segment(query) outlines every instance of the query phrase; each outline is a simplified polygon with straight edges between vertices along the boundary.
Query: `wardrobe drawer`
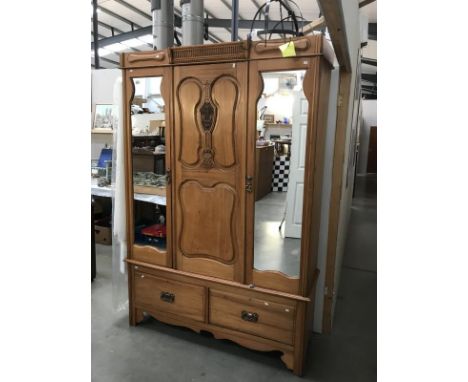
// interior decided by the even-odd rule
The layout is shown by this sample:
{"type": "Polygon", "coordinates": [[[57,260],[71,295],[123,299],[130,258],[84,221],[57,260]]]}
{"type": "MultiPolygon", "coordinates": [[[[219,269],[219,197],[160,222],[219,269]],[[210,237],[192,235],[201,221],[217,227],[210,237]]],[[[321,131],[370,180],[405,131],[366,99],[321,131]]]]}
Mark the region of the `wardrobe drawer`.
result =
{"type": "Polygon", "coordinates": [[[184,317],[198,321],[205,321],[205,289],[204,287],[167,280],[136,271],[134,275],[134,299],[136,307],[150,311],[158,311],[184,317]]]}
{"type": "Polygon", "coordinates": [[[292,344],[294,336],[295,304],[280,303],[233,294],[210,289],[210,299],[209,322],[220,326],[241,331],[277,341],[287,344],[292,344]]]}

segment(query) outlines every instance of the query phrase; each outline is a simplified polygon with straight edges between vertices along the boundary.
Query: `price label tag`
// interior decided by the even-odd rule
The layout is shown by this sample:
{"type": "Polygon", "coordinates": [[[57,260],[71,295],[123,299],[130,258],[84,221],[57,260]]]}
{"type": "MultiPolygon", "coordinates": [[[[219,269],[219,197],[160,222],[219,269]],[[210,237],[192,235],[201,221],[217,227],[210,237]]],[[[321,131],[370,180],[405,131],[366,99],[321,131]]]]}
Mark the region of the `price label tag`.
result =
{"type": "Polygon", "coordinates": [[[295,42],[291,41],[279,46],[280,51],[282,52],[282,56],[285,57],[292,57],[296,56],[295,47],[294,43],[295,42]]]}

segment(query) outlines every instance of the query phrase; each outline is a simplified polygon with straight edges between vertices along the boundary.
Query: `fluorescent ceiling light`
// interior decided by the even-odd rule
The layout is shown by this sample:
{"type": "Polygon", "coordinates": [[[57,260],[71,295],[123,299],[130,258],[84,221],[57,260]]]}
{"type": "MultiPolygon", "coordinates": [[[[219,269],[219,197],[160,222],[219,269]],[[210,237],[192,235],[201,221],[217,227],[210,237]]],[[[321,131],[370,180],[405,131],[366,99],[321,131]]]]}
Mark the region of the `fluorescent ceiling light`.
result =
{"type": "Polygon", "coordinates": [[[144,42],[139,40],[135,38],[132,39],[123,41],[120,43],[122,44],[129,47],[136,47],[140,46],[144,44],[144,42]]]}
{"type": "MultiPolygon", "coordinates": [[[[115,53],[111,51],[109,51],[103,48],[99,48],[98,53],[98,54],[100,57],[107,56],[115,53]]],[[[91,56],[94,57],[94,50],[91,51],[91,56]]]]}
{"type": "Polygon", "coordinates": [[[119,43],[114,43],[116,44],[107,45],[106,48],[107,49],[114,52],[119,52],[128,49],[128,47],[119,43]]]}
{"type": "Polygon", "coordinates": [[[153,42],[153,36],[151,34],[147,34],[149,35],[142,36],[138,38],[139,40],[144,42],[145,43],[152,44],[153,42]]]}

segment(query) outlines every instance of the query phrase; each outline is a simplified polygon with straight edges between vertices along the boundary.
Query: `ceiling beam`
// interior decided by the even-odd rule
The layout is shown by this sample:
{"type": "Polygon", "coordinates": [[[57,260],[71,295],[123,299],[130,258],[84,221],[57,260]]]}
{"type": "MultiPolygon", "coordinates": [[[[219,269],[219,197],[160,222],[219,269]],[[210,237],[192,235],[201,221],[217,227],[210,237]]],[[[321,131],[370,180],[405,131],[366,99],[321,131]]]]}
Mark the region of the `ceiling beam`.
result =
{"type": "MultiPolygon", "coordinates": [[[[99,40],[99,45],[100,47],[104,47],[112,44],[119,43],[123,41],[140,37],[150,34],[152,34],[152,26],[148,26],[148,27],[141,28],[133,31],[127,32],[114,36],[109,37],[99,40]]],[[[93,49],[93,44],[92,47],[93,49]]]]}
{"type": "Polygon", "coordinates": [[[151,21],[152,20],[152,16],[136,7],[130,4],[125,1],[121,0],[112,0],[121,5],[122,5],[128,9],[151,21]]]}
{"type": "MultiPolygon", "coordinates": [[[[114,31],[120,33],[119,35],[103,38],[98,42],[101,47],[115,43],[118,43],[133,38],[141,37],[145,35],[152,34],[152,26],[149,26],[141,28],[132,31],[126,32],[121,31],[120,29],[114,28],[114,31]]],[[[324,17],[323,16],[318,19],[313,21],[298,21],[299,26],[304,27],[304,33],[308,33],[312,30],[322,27],[325,23],[324,17]]],[[[210,28],[224,28],[230,31],[231,19],[223,19],[211,18],[207,20],[210,28]]],[[[239,29],[251,29],[252,20],[239,20],[239,29]]],[[[253,29],[264,29],[264,20],[256,20],[255,19],[253,29]]],[[[222,42],[223,40],[210,31],[211,41],[214,42],[222,42]]],[[[268,28],[274,28],[272,27],[280,21],[269,20],[268,28]]],[[[109,29],[112,27],[106,23],[99,22],[99,25],[109,29]]],[[[179,15],[175,14],[176,20],[181,18],[179,15]]],[[[208,10],[208,15],[212,15],[208,10]]]]}
{"type": "Polygon", "coordinates": [[[362,0],[364,1],[359,2],[359,8],[361,8],[365,6],[374,2],[376,0],[362,0]]]}
{"type": "Polygon", "coordinates": [[[362,57],[361,60],[362,63],[365,64],[371,65],[373,66],[377,66],[377,60],[375,59],[368,58],[362,57]]]}
{"type": "Polygon", "coordinates": [[[346,33],[342,4],[341,0],[318,0],[319,5],[326,22],[331,39],[338,62],[347,72],[351,72],[352,69],[349,50],[346,33]]]}
{"type": "MultiPolygon", "coordinates": [[[[208,23],[209,27],[216,28],[226,28],[230,27],[231,23],[231,19],[222,19],[212,18],[208,19],[208,23]]],[[[251,29],[252,20],[248,20],[242,19],[244,20],[240,20],[238,25],[239,29],[251,29]]],[[[253,29],[264,29],[265,25],[265,20],[255,20],[253,25],[253,29]]],[[[267,27],[268,29],[272,29],[276,25],[280,24],[280,21],[273,20],[269,20],[267,27]]],[[[298,21],[298,26],[306,28],[306,26],[312,22],[310,21],[298,21]]],[[[292,21],[284,21],[284,24],[288,25],[292,21]]]]}
{"type": "Polygon", "coordinates": [[[112,30],[110,31],[115,30],[113,31],[123,34],[121,33],[126,33],[118,28],[112,26],[103,22],[98,20],[98,25],[107,29],[112,30]]]}
{"type": "Polygon", "coordinates": [[[322,16],[317,19],[311,22],[304,27],[303,26],[303,31],[304,35],[305,35],[314,31],[315,30],[323,27],[326,26],[325,18],[322,16]]]}
{"type": "MultiPolygon", "coordinates": [[[[105,38],[107,37],[98,33],[97,36],[98,34],[98,38],[103,39],[101,38],[105,38]]],[[[91,35],[94,35],[93,32],[94,31],[91,31],[91,35]]]]}
{"type": "Polygon", "coordinates": [[[139,28],[142,26],[125,18],[116,13],[101,6],[98,6],[98,10],[99,10],[103,13],[104,13],[121,21],[130,25],[134,24],[133,25],[138,28],[139,28]]]}
{"type": "Polygon", "coordinates": [[[261,4],[257,1],[259,0],[251,0],[253,4],[257,7],[257,9],[261,7],[261,4]]]}
{"type": "MultiPolygon", "coordinates": [[[[208,25],[210,28],[210,21],[216,19],[216,18],[209,10],[205,8],[204,11],[204,12],[208,17],[208,25]],[[210,18],[211,16],[211,20],[210,18]]],[[[224,28],[230,33],[231,33],[230,25],[231,21],[229,18],[229,27],[225,26],[221,26],[224,28]]],[[[223,40],[218,37],[217,37],[220,42],[223,42],[223,40]]],[[[209,34],[211,33],[210,31],[209,34]]]]}
{"type": "MultiPolygon", "coordinates": [[[[100,48],[117,43],[120,43],[127,40],[133,39],[152,34],[152,26],[147,26],[149,27],[145,27],[132,31],[123,33],[113,36],[104,38],[99,40],[99,46],[100,48]]],[[[214,38],[210,36],[210,40],[214,43],[222,42],[222,40],[218,38],[218,39],[214,38]]],[[[142,45],[146,44],[147,45],[152,48],[152,45],[142,41],[142,45]]],[[[91,43],[91,49],[94,49],[94,43],[91,43]]],[[[181,36],[181,32],[177,31],[178,36],[181,36]]]]}
{"type": "MultiPolygon", "coordinates": [[[[120,43],[121,42],[129,39],[141,37],[145,35],[152,34],[152,26],[148,26],[136,30],[122,33],[118,35],[104,38],[99,41],[99,46],[102,47],[116,43],[120,43]]],[[[227,28],[231,23],[231,19],[208,19],[208,23],[209,27],[216,28],[227,28]]],[[[239,20],[239,29],[250,29],[252,20],[239,20]]],[[[254,29],[264,29],[264,21],[255,20],[254,25],[254,29]]],[[[223,40],[214,34],[210,32],[211,40],[213,42],[222,42],[223,40]]],[[[270,20],[269,28],[271,28],[279,21],[270,20]]],[[[298,21],[299,25],[310,23],[309,21],[304,21],[302,22],[298,21]]],[[[114,28],[115,32],[117,30],[114,28]]]]}
{"type": "Polygon", "coordinates": [[[371,74],[363,73],[362,72],[361,77],[363,80],[371,82],[376,84],[377,82],[377,74],[371,74]]]}

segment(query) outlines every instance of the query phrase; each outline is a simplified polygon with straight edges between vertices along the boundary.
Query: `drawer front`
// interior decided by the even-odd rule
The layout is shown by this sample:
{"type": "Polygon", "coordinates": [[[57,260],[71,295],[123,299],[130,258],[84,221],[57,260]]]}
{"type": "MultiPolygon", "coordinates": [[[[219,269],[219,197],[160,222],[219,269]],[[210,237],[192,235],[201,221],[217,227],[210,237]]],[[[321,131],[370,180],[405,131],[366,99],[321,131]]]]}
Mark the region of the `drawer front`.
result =
{"type": "Polygon", "coordinates": [[[205,289],[204,287],[172,281],[150,275],[145,273],[135,272],[134,279],[134,286],[135,306],[142,309],[146,309],[150,311],[159,311],[185,317],[194,320],[203,322],[205,319],[205,289]]]}
{"type": "Polygon", "coordinates": [[[293,302],[286,304],[242,296],[210,289],[210,304],[209,319],[210,323],[224,327],[241,331],[281,342],[287,344],[293,344],[294,333],[295,307],[293,302]]]}

